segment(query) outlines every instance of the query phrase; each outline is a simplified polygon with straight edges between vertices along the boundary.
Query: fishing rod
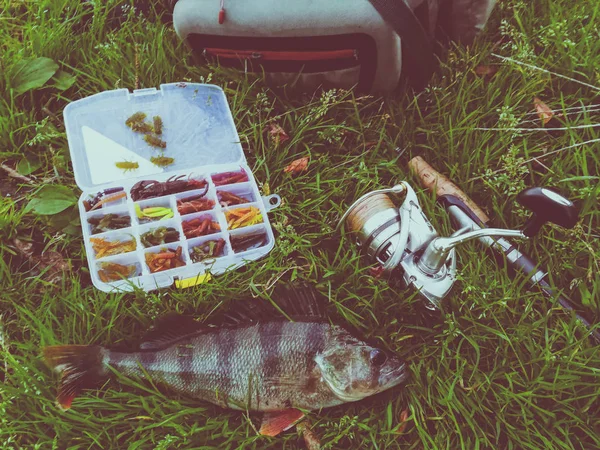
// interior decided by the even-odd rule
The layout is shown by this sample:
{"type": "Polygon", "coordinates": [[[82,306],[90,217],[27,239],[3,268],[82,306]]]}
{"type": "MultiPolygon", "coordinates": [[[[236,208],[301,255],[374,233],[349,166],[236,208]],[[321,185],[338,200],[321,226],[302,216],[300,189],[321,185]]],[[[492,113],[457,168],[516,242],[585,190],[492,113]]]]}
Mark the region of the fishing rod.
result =
{"type": "MultiPolygon", "coordinates": [[[[337,229],[344,227],[355,236],[357,245],[365,252],[369,259],[382,267],[383,274],[391,278],[400,277],[406,285],[417,290],[424,301],[427,308],[432,310],[441,309],[443,300],[449,293],[456,279],[457,270],[456,247],[471,240],[478,240],[502,256],[512,273],[524,275],[530,287],[538,289],[548,298],[556,298],[564,309],[575,311],[572,302],[549,284],[547,272],[532,258],[519,250],[506,238],[529,239],[536,235],[545,223],[550,222],[565,228],[573,228],[578,220],[578,209],[569,199],[550,189],[542,187],[535,187],[524,190],[517,197],[517,201],[532,213],[521,230],[514,230],[488,227],[489,218],[462,190],[420,158],[416,157],[408,164],[420,179],[422,185],[438,195],[456,230],[450,237],[440,236],[424,213],[412,186],[404,180],[395,186],[367,193],[354,202],[347,210],[339,221],[337,229]],[[392,200],[391,195],[404,195],[404,199],[398,208],[392,200]]],[[[576,312],[576,317],[588,328],[594,327],[590,321],[576,312]]],[[[592,329],[591,334],[600,344],[600,331],[592,329]]]]}

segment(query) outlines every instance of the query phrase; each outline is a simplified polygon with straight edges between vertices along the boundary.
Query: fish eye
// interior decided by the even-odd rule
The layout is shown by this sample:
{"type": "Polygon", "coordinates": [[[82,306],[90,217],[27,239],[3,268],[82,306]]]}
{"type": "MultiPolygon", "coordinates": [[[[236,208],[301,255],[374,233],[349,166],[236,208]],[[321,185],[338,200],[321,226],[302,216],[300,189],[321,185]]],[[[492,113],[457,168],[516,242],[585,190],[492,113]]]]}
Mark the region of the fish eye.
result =
{"type": "Polygon", "coordinates": [[[386,362],[387,358],[386,354],[383,351],[375,349],[371,351],[370,356],[370,360],[373,365],[378,367],[383,365],[386,362]]]}

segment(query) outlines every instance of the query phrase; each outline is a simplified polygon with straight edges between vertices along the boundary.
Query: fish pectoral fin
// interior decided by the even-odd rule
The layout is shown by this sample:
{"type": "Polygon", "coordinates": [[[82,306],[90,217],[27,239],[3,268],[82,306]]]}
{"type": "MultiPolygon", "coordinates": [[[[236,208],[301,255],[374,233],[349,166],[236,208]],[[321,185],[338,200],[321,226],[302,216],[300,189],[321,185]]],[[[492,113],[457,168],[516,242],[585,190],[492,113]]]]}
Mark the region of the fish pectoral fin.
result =
{"type": "Polygon", "coordinates": [[[273,412],[268,412],[264,414],[259,432],[260,435],[271,436],[275,436],[284,431],[288,430],[301,420],[305,416],[303,412],[297,409],[289,409],[285,410],[273,412]]]}

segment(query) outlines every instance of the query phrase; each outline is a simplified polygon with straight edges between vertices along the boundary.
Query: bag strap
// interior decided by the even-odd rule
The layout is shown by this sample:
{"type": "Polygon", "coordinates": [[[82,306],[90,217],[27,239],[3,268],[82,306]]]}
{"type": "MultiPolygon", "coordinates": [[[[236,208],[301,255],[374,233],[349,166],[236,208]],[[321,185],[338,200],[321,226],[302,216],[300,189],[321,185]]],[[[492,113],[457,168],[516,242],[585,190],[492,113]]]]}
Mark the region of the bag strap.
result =
{"type": "Polygon", "coordinates": [[[405,2],[405,0],[368,0],[381,16],[393,29],[401,39],[403,48],[408,64],[403,65],[402,70],[407,72],[413,85],[418,88],[424,88],[427,84],[436,69],[437,64],[433,49],[433,45],[431,40],[412,10],[405,2]]]}

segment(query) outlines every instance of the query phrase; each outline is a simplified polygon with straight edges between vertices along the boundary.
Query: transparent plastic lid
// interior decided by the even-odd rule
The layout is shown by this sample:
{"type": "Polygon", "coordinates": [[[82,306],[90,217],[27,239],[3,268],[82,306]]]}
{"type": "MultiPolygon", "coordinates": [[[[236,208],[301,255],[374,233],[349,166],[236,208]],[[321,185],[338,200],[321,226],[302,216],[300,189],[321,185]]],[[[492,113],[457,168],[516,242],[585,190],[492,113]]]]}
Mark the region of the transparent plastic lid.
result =
{"type": "Polygon", "coordinates": [[[102,92],[71,103],[64,110],[65,126],[77,185],[84,190],[120,180],[136,178],[161,173],[175,172],[201,166],[245,162],[245,157],[224,92],[218,86],[196,83],[174,83],[161,85],[159,89],[152,88],[137,90],[132,93],[125,89],[102,92]],[[126,120],[139,111],[146,114],[145,122],[152,125],[154,116],[160,117],[163,125],[162,135],[156,136],[167,144],[165,150],[151,145],[144,139],[149,133],[136,132],[126,125],[126,120]],[[166,167],[157,166],[150,159],[161,156],[174,158],[174,162],[166,167]],[[118,168],[116,163],[125,163],[126,168],[118,168]]]}

